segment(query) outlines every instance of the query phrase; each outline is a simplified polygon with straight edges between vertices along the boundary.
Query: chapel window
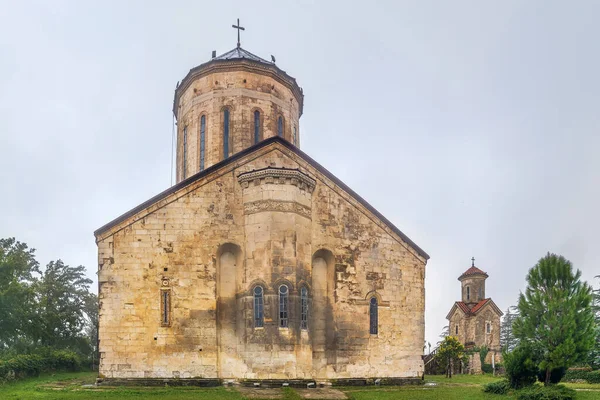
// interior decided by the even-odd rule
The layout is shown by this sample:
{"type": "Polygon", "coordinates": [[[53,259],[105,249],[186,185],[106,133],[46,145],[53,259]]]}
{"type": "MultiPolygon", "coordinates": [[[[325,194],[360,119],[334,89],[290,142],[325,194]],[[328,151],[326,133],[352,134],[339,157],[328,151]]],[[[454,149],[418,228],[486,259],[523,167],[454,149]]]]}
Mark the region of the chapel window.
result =
{"type": "Polygon", "coordinates": [[[184,180],[187,176],[187,126],[185,126],[183,132],[183,163],[182,170],[183,178],[184,180]]]}
{"type": "Polygon", "coordinates": [[[205,144],[206,140],[205,136],[206,128],[206,116],[202,114],[200,121],[200,171],[203,171],[205,167],[205,144]]]}
{"type": "Polygon", "coordinates": [[[281,116],[279,116],[278,121],[278,125],[277,129],[278,135],[279,137],[283,137],[283,117],[281,116]]]}
{"type": "Polygon", "coordinates": [[[161,326],[170,326],[170,321],[171,293],[170,289],[164,289],[160,291],[161,296],[160,301],[161,301],[160,305],[161,315],[161,326]]]}
{"type": "Polygon", "coordinates": [[[301,329],[303,330],[307,330],[308,328],[308,290],[306,287],[302,287],[301,290],[301,329]]]}
{"type": "Polygon", "coordinates": [[[467,293],[467,300],[470,300],[470,288],[468,285],[466,289],[467,293]]]}
{"type": "Polygon", "coordinates": [[[260,113],[258,110],[254,111],[254,144],[258,143],[260,139],[260,113]]]}
{"type": "Polygon", "coordinates": [[[224,159],[227,159],[229,155],[229,142],[230,120],[230,114],[229,109],[225,108],[223,112],[224,123],[223,124],[223,151],[224,159]]]}
{"type": "Polygon", "coordinates": [[[288,302],[289,290],[286,285],[281,285],[279,288],[279,327],[286,328],[288,327],[288,302]]]}
{"type": "Polygon", "coordinates": [[[264,309],[263,288],[260,286],[256,286],[253,291],[254,295],[254,324],[255,328],[264,327],[264,309]]]}
{"type": "Polygon", "coordinates": [[[491,333],[491,322],[487,321],[486,322],[486,333],[489,334],[491,333]]]}
{"type": "Polygon", "coordinates": [[[370,301],[370,334],[378,335],[378,301],[376,297],[372,297],[370,301]]]}
{"type": "Polygon", "coordinates": [[[459,328],[457,324],[455,327],[455,334],[458,335],[458,332],[459,328]]]}

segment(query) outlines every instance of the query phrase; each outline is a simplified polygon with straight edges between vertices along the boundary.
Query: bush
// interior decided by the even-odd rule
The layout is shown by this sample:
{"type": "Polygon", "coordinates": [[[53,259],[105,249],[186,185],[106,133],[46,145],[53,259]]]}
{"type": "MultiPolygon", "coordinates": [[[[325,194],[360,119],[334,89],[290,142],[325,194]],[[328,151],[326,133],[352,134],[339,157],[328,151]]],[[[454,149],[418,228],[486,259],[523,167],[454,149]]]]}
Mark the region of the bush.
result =
{"type": "Polygon", "coordinates": [[[485,374],[486,373],[492,374],[493,372],[493,368],[491,364],[484,363],[483,365],[482,363],[482,370],[485,374]]]}
{"type": "Polygon", "coordinates": [[[520,345],[511,352],[503,354],[505,374],[512,388],[517,389],[531,385],[536,382],[538,369],[537,363],[533,359],[533,353],[530,348],[525,345],[520,345]]]}
{"type": "Polygon", "coordinates": [[[584,381],[588,383],[600,383],[600,370],[596,371],[592,371],[589,367],[588,369],[571,369],[567,370],[564,377],[564,381],[584,381]]]}
{"type": "Polygon", "coordinates": [[[78,371],[81,367],[81,362],[79,356],[74,352],[63,350],[46,350],[41,350],[39,354],[18,355],[6,360],[0,360],[0,382],[15,379],[38,376],[41,372],[54,371],[58,370],[63,371],[78,371]]]}
{"type": "Polygon", "coordinates": [[[517,391],[517,400],[574,400],[576,397],[576,392],[572,389],[566,387],[562,385],[552,385],[548,386],[536,385],[517,391]]]}
{"type": "Polygon", "coordinates": [[[483,388],[483,391],[487,393],[500,394],[507,394],[511,388],[510,384],[508,380],[502,380],[500,381],[494,382],[486,384],[483,388]]]}
{"type": "MultiPolygon", "coordinates": [[[[554,384],[559,383],[564,376],[567,370],[565,367],[559,367],[561,368],[556,368],[551,370],[550,377],[550,383],[554,384]]],[[[546,372],[545,370],[539,370],[538,373],[538,380],[541,382],[545,382],[546,372]]]]}

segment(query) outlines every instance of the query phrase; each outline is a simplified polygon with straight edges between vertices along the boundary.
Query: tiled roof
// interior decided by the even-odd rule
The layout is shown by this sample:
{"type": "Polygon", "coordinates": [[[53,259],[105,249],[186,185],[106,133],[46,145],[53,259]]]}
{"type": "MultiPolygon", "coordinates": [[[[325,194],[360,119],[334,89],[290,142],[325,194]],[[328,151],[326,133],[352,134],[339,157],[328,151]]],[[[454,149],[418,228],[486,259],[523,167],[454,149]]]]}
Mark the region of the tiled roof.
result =
{"type": "Polygon", "coordinates": [[[461,301],[456,303],[461,310],[466,314],[470,314],[471,311],[467,304],[461,301]]]}
{"type": "Polygon", "coordinates": [[[486,277],[487,279],[488,275],[486,272],[485,272],[474,266],[472,266],[466,271],[458,278],[460,280],[465,277],[475,275],[482,275],[486,277]]]}
{"type": "Polygon", "coordinates": [[[464,312],[466,316],[473,316],[477,314],[486,304],[490,303],[498,315],[502,316],[503,314],[501,311],[489,297],[480,301],[471,308],[468,304],[461,301],[455,302],[454,306],[451,309],[446,318],[449,320],[453,313],[456,308],[460,308],[464,312]]]}
{"type": "Polygon", "coordinates": [[[480,301],[471,309],[471,313],[473,314],[476,314],[490,299],[484,299],[480,301]]]}
{"type": "Polygon", "coordinates": [[[213,60],[224,60],[243,59],[247,59],[268,64],[274,64],[240,47],[237,47],[225,53],[214,58],[213,60]]]}

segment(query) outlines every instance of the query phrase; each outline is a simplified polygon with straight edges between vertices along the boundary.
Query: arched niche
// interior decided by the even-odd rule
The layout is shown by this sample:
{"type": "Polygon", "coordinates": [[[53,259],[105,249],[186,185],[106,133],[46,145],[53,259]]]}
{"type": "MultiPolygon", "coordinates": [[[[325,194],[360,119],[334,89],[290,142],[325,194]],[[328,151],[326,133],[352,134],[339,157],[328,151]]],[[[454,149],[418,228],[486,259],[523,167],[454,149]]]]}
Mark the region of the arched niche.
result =
{"type": "Polygon", "coordinates": [[[309,312],[309,331],[311,336],[313,348],[313,368],[316,372],[318,378],[327,378],[327,364],[335,364],[336,357],[335,350],[335,324],[333,312],[333,301],[334,281],[335,259],[333,254],[330,250],[324,249],[319,249],[313,254],[312,261],[311,275],[312,297],[312,312],[309,312]]]}

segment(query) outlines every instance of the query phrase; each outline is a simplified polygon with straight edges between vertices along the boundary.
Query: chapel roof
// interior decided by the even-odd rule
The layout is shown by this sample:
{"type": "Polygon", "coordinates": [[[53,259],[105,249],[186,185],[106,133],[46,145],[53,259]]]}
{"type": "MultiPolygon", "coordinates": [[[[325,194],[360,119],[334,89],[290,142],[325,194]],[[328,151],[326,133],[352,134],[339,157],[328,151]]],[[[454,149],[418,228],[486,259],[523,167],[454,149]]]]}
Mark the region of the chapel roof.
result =
{"type": "Polygon", "coordinates": [[[502,311],[497,307],[491,298],[486,298],[488,299],[483,299],[473,305],[460,301],[455,302],[453,306],[445,319],[450,319],[452,315],[457,308],[461,310],[466,316],[474,316],[480,311],[488,304],[490,304],[495,312],[501,316],[503,315],[502,311]]]}
{"type": "Polygon", "coordinates": [[[106,232],[118,224],[123,222],[185,187],[226,166],[235,163],[243,157],[270,145],[276,143],[283,146],[288,150],[294,153],[320,172],[372,213],[392,231],[416,251],[417,254],[428,260],[430,256],[371,205],[334,175],[297,147],[290,143],[286,140],[278,136],[275,136],[264,140],[248,148],[243,150],[224,160],[211,166],[203,171],[197,173],[193,175],[153,197],[101,227],[93,233],[97,237],[106,232]]]}
{"type": "Polygon", "coordinates": [[[261,62],[267,64],[274,64],[274,62],[270,62],[246,50],[241,47],[237,47],[212,59],[211,61],[216,60],[223,60],[242,59],[246,59],[254,61],[261,62]]]}
{"type": "Polygon", "coordinates": [[[467,270],[462,274],[459,276],[458,280],[460,280],[464,278],[469,276],[480,275],[485,276],[486,278],[490,276],[485,272],[478,268],[473,265],[467,270]]]}

